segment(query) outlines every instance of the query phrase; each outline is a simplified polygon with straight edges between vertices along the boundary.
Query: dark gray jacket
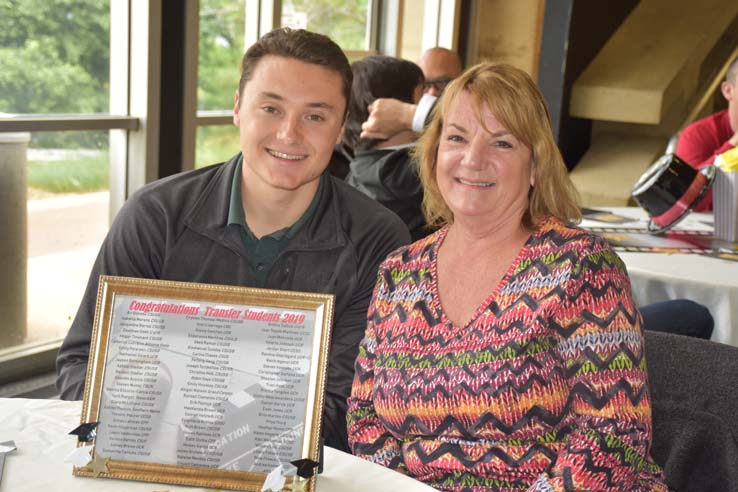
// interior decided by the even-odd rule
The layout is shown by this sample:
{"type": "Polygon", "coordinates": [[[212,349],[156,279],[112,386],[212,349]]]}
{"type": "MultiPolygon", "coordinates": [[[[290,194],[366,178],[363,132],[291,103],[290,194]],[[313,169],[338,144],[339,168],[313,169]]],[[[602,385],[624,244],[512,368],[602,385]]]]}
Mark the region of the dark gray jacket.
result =
{"type": "MultiPolygon", "coordinates": [[[[82,399],[100,274],[255,287],[255,275],[237,227],[227,225],[230,191],[238,155],[226,163],[176,175],[151,183],[132,196],[117,215],[96,259],[82,302],[57,358],[58,385],[63,399],[82,399]]],[[[347,451],[345,412],[354,372],[353,366],[366,325],[366,314],[376,280],[378,265],[390,251],[409,242],[407,229],[398,217],[369,198],[336,179],[329,176],[315,213],[297,233],[276,260],[267,280],[266,288],[336,294],[335,311],[327,379],[323,435],[330,446],[347,451]]]]}
{"type": "Polygon", "coordinates": [[[413,145],[399,148],[387,149],[374,149],[356,152],[354,158],[350,163],[350,170],[344,181],[374,199],[397,214],[405,223],[410,231],[413,241],[417,240],[429,234],[433,230],[427,228],[425,219],[422,212],[423,189],[410,156],[413,145]]]}

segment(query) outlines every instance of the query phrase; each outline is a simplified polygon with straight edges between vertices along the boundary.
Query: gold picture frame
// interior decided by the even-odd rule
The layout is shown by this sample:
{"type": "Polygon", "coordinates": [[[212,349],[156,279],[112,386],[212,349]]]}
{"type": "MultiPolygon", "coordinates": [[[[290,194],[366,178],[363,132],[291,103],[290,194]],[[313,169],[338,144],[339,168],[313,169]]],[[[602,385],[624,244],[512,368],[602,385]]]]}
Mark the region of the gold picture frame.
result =
{"type": "MultiPolygon", "coordinates": [[[[81,419],[81,423],[98,422],[91,463],[73,470],[76,476],[112,478],[226,489],[259,491],[269,472],[298,458],[319,461],[319,444],[328,352],[334,305],[333,295],[121,277],[100,276],[99,286],[81,419]]],[[[285,482],[294,489],[315,490],[315,476],[305,481],[291,472],[285,482]]]]}

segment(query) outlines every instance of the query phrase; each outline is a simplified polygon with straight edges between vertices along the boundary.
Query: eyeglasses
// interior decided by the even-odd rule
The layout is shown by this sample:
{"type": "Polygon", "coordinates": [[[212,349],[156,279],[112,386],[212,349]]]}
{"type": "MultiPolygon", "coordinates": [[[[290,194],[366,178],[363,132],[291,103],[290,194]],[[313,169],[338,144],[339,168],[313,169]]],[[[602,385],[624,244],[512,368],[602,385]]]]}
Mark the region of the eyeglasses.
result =
{"type": "Polygon", "coordinates": [[[423,85],[423,91],[426,92],[433,88],[438,92],[442,92],[445,88],[451,81],[451,78],[440,78],[442,79],[430,80],[426,80],[423,85]]]}

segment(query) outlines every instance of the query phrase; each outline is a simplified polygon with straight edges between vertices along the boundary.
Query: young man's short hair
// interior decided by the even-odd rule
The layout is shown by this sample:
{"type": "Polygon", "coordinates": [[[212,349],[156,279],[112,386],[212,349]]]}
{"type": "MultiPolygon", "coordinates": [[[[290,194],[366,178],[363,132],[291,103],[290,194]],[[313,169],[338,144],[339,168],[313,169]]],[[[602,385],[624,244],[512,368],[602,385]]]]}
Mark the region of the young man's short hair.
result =
{"type": "Polygon", "coordinates": [[[293,29],[285,27],[276,29],[264,35],[245,52],[241,62],[241,74],[239,86],[239,94],[243,94],[243,90],[246,84],[250,79],[258,63],[264,56],[272,55],[295,59],[307,63],[318,65],[337,72],[342,80],[342,91],[348,107],[353,76],[349,62],[340,47],[327,36],[302,29],[293,29]]]}

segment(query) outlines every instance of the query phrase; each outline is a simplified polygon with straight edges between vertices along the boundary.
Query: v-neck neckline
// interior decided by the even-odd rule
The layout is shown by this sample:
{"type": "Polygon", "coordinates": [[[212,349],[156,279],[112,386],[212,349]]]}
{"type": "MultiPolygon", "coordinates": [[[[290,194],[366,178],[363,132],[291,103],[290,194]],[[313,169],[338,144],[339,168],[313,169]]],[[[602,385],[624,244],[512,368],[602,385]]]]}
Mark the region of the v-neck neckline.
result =
{"type": "Polygon", "coordinates": [[[537,233],[537,230],[532,231],[493,291],[481,303],[476,309],[470,318],[463,325],[458,325],[449,319],[441,301],[438,286],[438,257],[440,249],[445,240],[449,230],[449,225],[439,230],[436,243],[433,249],[433,254],[430,259],[431,288],[432,302],[434,309],[441,314],[440,320],[445,326],[449,326],[454,331],[463,330],[472,325],[498,296],[501,290],[507,283],[512,274],[518,267],[521,261],[528,251],[533,240],[537,233]]]}

